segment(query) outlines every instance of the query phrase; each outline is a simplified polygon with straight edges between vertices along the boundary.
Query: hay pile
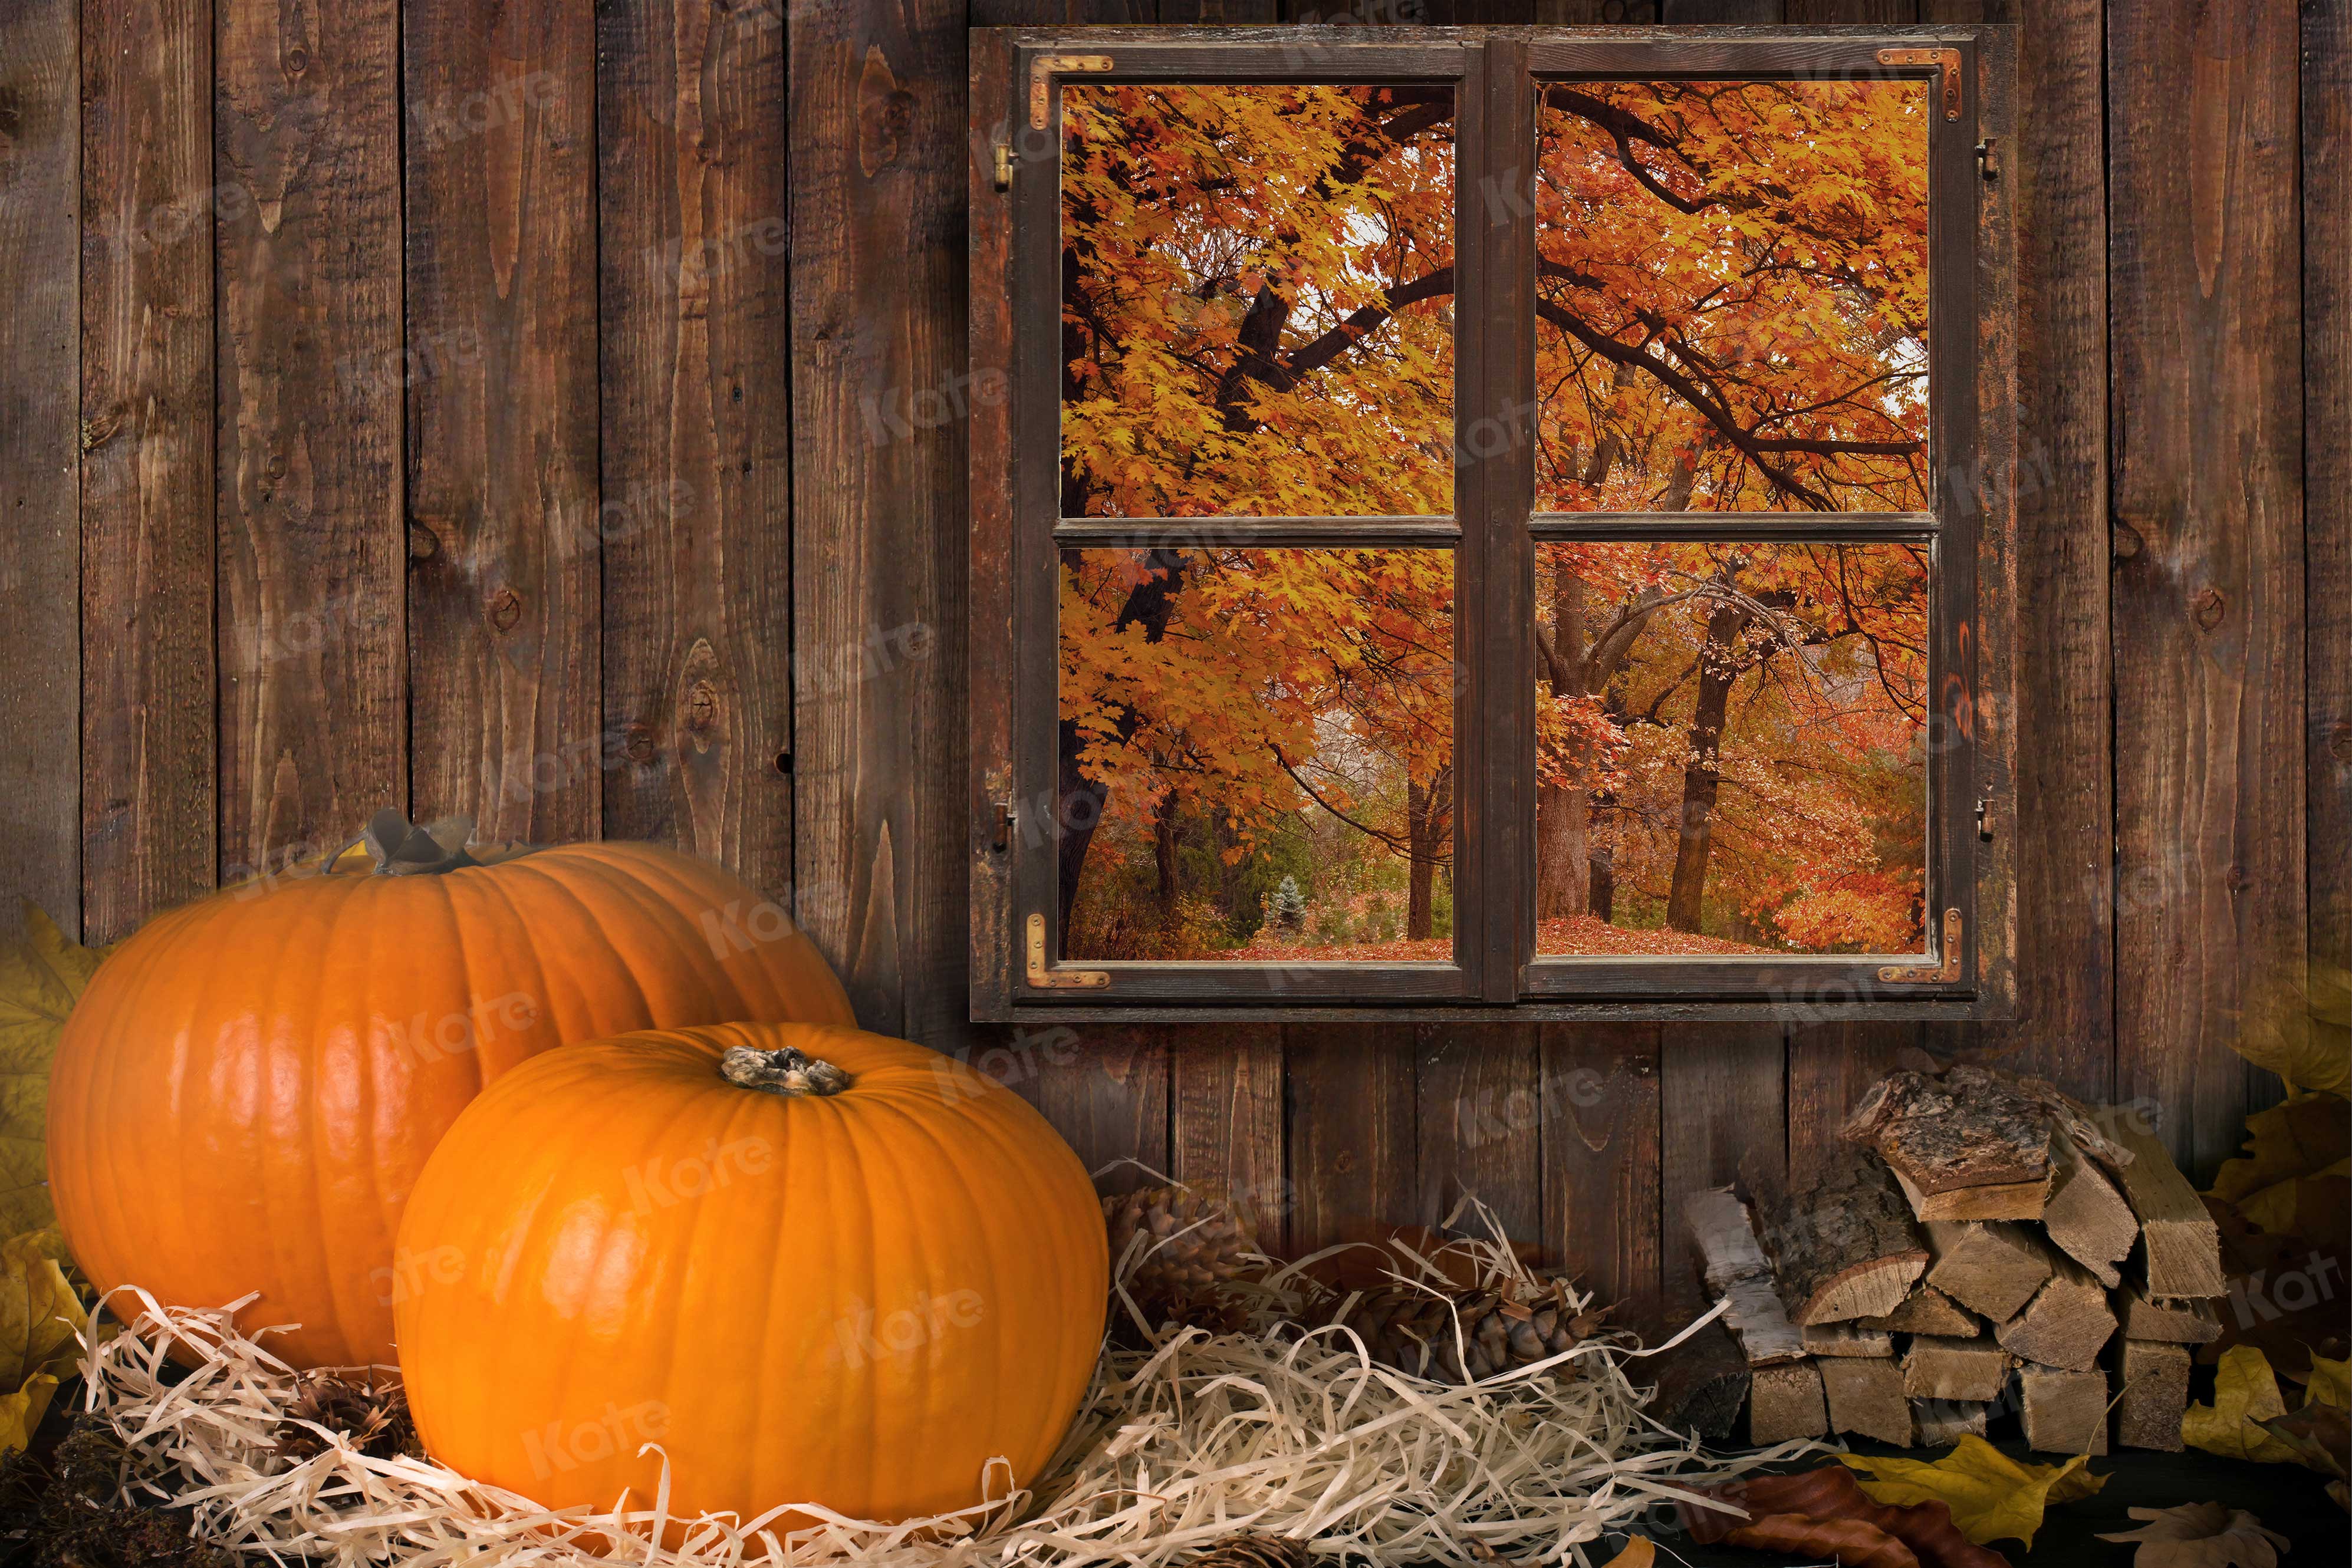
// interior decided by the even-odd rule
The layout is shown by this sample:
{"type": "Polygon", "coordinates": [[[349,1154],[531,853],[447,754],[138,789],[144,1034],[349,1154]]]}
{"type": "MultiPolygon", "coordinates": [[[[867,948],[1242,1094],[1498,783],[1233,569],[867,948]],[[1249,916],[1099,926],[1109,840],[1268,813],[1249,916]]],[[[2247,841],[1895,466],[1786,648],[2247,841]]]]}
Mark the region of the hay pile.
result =
{"type": "Polygon", "coordinates": [[[663,1564],[669,1568],[846,1563],[883,1568],[1114,1563],[1166,1568],[1242,1530],[1312,1541],[1316,1554],[1387,1564],[1591,1563],[1602,1532],[1633,1528],[1701,1480],[1720,1479],[1783,1454],[1718,1459],[1645,1417],[1626,1366],[1640,1367],[1622,1340],[1590,1340],[1550,1362],[1465,1387],[1423,1382],[1376,1364],[1346,1328],[1302,1329],[1292,1315],[1316,1287],[1298,1264],[1252,1284],[1247,1327],[1231,1334],[1171,1327],[1147,1334],[1144,1349],[1107,1348],[1079,1417],[1047,1474],[1025,1490],[1000,1469],[989,1477],[986,1505],[891,1526],[803,1509],[823,1522],[785,1534],[773,1519],[674,1521],[664,1491],[604,1514],[554,1513],[423,1458],[363,1453],[344,1432],[294,1417],[301,1379],[220,1312],[173,1311],[139,1295],[131,1330],[91,1347],[84,1409],[125,1444],[125,1497],[190,1508],[198,1535],[245,1552],[353,1564],[663,1564]],[[199,1365],[185,1376],[167,1367],[164,1347],[175,1339],[199,1365]],[[683,1543],[664,1549],[664,1531],[684,1522],[683,1543]]]}

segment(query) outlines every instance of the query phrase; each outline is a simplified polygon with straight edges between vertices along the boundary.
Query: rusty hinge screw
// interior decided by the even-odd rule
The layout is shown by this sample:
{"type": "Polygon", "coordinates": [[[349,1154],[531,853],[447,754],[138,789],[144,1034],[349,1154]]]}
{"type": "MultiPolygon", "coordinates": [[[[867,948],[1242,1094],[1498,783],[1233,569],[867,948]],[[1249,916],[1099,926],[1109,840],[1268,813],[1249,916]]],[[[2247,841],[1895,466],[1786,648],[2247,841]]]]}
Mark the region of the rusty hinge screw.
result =
{"type": "Polygon", "coordinates": [[[1030,99],[1030,123],[1033,130],[1046,130],[1052,121],[1052,77],[1056,74],[1108,72],[1113,68],[1113,57],[1099,54],[1063,55],[1047,54],[1035,57],[1031,61],[1030,99]]]}
{"type": "Polygon", "coordinates": [[[1000,140],[993,145],[993,166],[995,189],[1001,192],[1009,190],[1012,182],[1013,168],[1009,143],[1000,140]]]}
{"type": "Polygon", "coordinates": [[[1937,71],[1946,120],[1958,121],[1961,117],[1961,55],[1959,49],[1948,47],[1900,48],[1890,47],[1878,50],[1876,57],[1880,64],[1891,67],[1930,67],[1937,71]]]}
{"type": "Polygon", "coordinates": [[[1932,967],[1922,965],[1882,967],[1877,973],[1881,981],[1899,984],[1954,983],[1962,977],[1962,915],[1957,908],[1945,911],[1942,923],[1940,963],[1932,967]]]}

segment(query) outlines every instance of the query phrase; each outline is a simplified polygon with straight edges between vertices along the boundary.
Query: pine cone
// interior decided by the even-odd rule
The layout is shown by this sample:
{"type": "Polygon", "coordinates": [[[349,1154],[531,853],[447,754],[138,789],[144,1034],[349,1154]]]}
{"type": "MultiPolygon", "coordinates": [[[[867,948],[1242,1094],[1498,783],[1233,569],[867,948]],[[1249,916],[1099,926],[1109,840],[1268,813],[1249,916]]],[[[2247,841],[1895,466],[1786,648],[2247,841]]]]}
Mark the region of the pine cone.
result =
{"type": "Polygon", "coordinates": [[[1222,1544],[1192,1560],[1186,1568],[1305,1568],[1310,1558],[1307,1542],[1256,1533],[1244,1533],[1229,1538],[1222,1544]]]}
{"type": "Polygon", "coordinates": [[[404,1454],[421,1458],[424,1452],[406,1406],[404,1391],[396,1385],[382,1388],[355,1384],[324,1371],[306,1375],[299,1395],[290,1406],[278,1439],[278,1452],[296,1464],[325,1451],[330,1445],[320,1434],[296,1422],[308,1421],[345,1435],[352,1447],[367,1456],[384,1459],[404,1454]]]}
{"type": "MultiPolygon", "coordinates": [[[[1366,1292],[1339,1321],[1359,1334],[1375,1361],[1412,1375],[1450,1384],[1479,1381],[1538,1363],[1572,1348],[1600,1328],[1603,1309],[1575,1312],[1563,1283],[1555,1280],[1533,1300],[1517,1301],[1503,1290],[1486,1288],[1450,1293],[1401,1285],[1366,1292]]],[[[1573,1377],[1573,1362],[1556,1370],[1559,1376],[1573,1377]]]]}
{"type": "Polygon", "coordinates": [[[1190,1186],[1178,1185],[1144,1188],[1102,1199],[1112,1261],[1118,1267],[1139,1234],[1146,1236],[1128,1281],[1129,1291],[1140,1299],[1183,1300],[1202,1297],[1216,1285],[1233,1281],[1246,1271],[1258,1249],[1254,1229],[1225,1203],[1190,1186]]]}

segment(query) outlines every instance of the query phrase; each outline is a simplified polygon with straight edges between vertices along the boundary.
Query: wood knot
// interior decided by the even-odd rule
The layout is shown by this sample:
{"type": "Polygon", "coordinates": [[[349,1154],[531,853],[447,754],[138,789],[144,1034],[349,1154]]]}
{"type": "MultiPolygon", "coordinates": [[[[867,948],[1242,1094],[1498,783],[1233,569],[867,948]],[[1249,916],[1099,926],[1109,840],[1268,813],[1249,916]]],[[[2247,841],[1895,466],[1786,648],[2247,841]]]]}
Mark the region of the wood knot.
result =
{"type": "Polygon", "coordinates": [[[2112,555],[2116,560],[2128,560],[2137,558],[2144,549],[2144,540],[2138,531],[2126,523],[2116,520],[2112,526],[2112,555]]]}
{"type": "Polygon", "coordinates": [[[2338,761],[2352,762],[2352,722],[2339,722],[2332,727],[2327,749],[2332,757],[2338,761]]]}
{"type": "Polygon", "coordinates": [[[685,706],[684,724],[688,730],[700,736],[713,729],[719,722],[720,704],[717,688],[709,680],[702,679],[695,682],[689,690],[685,706]]]}
{"type": "Polygon", "coordinates": [[[2199,594],[2194,603],[2193,617],[2200,629],[2210,633],[2222,620],[2226,612],[2226,600],[2218,590],[2209,586],[2199,594]]]}
{"type": "Polygon", "coordinates": [[[441,552],[441,542],[437,535],[425,525],[411,521],[408,531],[408,552],[412,560],[421,561],[432,559],[441,552]]]}
{"type": "Polygon", "coordinates": [[[646,765],[652,763],[656,756],[656,747],[650,729],[643,724],[631,724],[626,727],[624,743],[624,753],[634,764],[646,765]]]}
{"type": "Polygon", "coordinates": [[[488,604],[488,617],[493,627],[500,633],[509,632],[520,618],[523,607],[520,596],[510,587],[502,587],[493,596],[488,604]]]}
{"type": "Polygon", "coordinates": [[[877,45],[867,50],[859,85],[858,158],[862,172],[869,178],[898,162],[909,135],[914,100],[912,94],[900,88],[877,45]]]}

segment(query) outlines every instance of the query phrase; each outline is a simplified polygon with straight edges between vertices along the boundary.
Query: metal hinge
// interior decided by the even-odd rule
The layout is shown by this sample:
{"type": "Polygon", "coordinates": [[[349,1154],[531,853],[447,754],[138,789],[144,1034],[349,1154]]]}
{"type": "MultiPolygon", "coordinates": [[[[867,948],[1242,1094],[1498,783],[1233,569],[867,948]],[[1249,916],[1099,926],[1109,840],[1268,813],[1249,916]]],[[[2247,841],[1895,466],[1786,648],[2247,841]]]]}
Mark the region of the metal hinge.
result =
{"type": "Polygon", "coordinates": [[[1990,842],[1994,837],[1989,815],[1990,797],[1989,792],[1980,797],[1975,807],[1975,815],[1978,836],[1980,841],[1990,842]]]}
{"type": "Polygon", "coordinates": [[[1025,929],[1026,982],[1032,988],[1048,989],[1073,988],[1104,988],[1108,987],[1111,978],[1107,971],[1050,968],[1047,964],[1045,918],[1041,913],[1033,913],[1027,917],[1025,929]]]}
{"type": "Polygon", "coordinates": [[[1997,180],[1999,176],[1999,159],[1996,138],[1989,136],[1979,141],[1975,149],[1982,177],[1989,182],[1997,180]]]}
{"type": "Polygon", "coordinates": [[[1034,130],[1046,130],[1053,120],[1050,78],[1056,73],[1087,72],[1108,72],[1113,68],[1112,56],[1097,54],[1072,55],[1049,55],[1034,57],[1031,63],[1030,104],[1030,125],[1034,130]]]}
{"type": "Polygon", "coordinates": [[[993,846],[995,852],[1002,853],[1009,852],[1018,822],[1018,804],[1013,799],[1007,799],[997,802],[997,822],[993,846]]]}
{"type": "Polygon", "coordinates": [[[1948,909],[1943,915],[1940,966],[1933,967],[1919,966],[1885,966],[1878,972],[1880,980],[1892,983],[1951,983],[1962,978],[1962,917],[1958,909],[1948,909]]]}
{"type": "Polygon", "coordinates": [[[993,173],[995,189],[1001,192],[1009,190],[1013,176],[1013,164],[1010,146],[1007,141],[998,141],[993,145],[993,173]]]}
{"type": "Polygon", "coordinates": [[[1958,120],[1961,116],[1961,51],[1952,47],[1894,48],[1878,49],[1876,57],[1882,65],[1899,67],[1909,66],[1927,66],[1938,68],[1946,120],[1958,120]]]}

